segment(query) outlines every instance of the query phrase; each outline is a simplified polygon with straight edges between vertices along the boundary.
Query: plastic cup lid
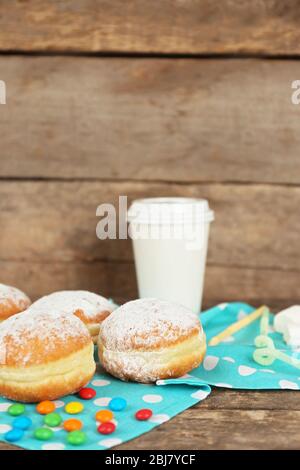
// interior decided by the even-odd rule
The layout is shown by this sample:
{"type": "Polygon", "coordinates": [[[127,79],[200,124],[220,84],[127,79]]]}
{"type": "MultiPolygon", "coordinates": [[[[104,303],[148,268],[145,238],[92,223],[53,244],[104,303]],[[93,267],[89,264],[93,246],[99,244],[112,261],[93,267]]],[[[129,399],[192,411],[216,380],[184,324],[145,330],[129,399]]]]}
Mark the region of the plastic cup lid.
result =
{"type": "Polygon", "coordinates": [[[208,223],[214,221],[214,213],[209,207],[208,201],[204,199],[188,198],[181,198],[177,197],[169,198],[155,198],[139,199],[132,202],[127,214],[127,219],[130,223],[143,224],[179,224],[188,223],[192,224],[201,222],[208,223]]]}

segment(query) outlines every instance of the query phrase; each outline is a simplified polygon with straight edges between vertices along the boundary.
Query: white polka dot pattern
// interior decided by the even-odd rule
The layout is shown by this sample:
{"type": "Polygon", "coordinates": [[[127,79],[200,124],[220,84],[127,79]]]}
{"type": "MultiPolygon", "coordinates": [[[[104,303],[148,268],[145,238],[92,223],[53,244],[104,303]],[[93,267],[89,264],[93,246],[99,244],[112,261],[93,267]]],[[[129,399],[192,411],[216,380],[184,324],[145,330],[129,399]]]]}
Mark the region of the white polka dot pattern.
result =
{"type": "Polygon", "coordinates": [[[221,310],[225,310],[227,308],[228,304],[229,303],[222,303],[218,305],[218,308],[221,310]]]}
{"type": "Polygon", "coordinates": [[[102,439],[98,444],[103,447],[108,448],[119,445],[122,443],[122,440],[118,438],[105,438],[107,439],[102,439]]]}
{"type": "Polygon", "coordinates": [[[142,397],[143,401],[147,403],[158,403],[162,401],[163,399],[164,398],[160,395],[156,394],[147,394],[142,397]]]}
{"type": "Polygon", "coordinates": [[[209,394],[210,393],[204,390],[199,390],[191,394],[191,397],[198,400],[204,400],[209,394]]]}
{"type": "Polygon", "coordinates": [[[297,383],[287,380],[280,380],[279,383],[281,389],[288,389],[295,390],[299,390],[299,385],[297,383]]]}
{"type": "Polygon", "coordinates": [[[99,399],[94,400],[94,404],[97,406],[104,407],[108,406],[109,403],[112,398],[113,397],[100,397],[102,398],[97,398],[99,399]]]}
{"type": "Polygon", "coordinates": [[[0,403],[0,412],[6,412],[9,406],[11,406],[11,403],[7,402],[3,402],[5,403],[0,403]]]}
{"type": "Polygon", "coordinates": [[[0,424],[0,434],[3,434],[11,430],[13,428],[10,425],[6,424],[0,424]]]}
{"type": "Polygon", "coordinates": [[[61,408],[65,406],[65,403],[61,400],[56,400],[54,401],[56,408],[60,409],[58,408],[61,408]]]}
{"type": "Polygon", "coordinates": [[[234,359],[231,357],[226,356],[222,357],[223,360],[231,363],[235,363],[235,359],[234,359]]]}
{"type": "Polygon", "coordinates": [[[232,388],[234,387],[230,384],[226,383],[221,383],[222,382],[214,384],[218,387],[225,388],[232,388]]]}
{"type": "Polygon", "coordinates": [[[155,414],[149,419],[149,423],[150,422],[158,424],[161,424],[168,421],[170,418],[170,416],[166,414],[155,414]]]}
{"type": "Polygon", "coordinates": [[[64,450],[66,446],[63,444],[58,442],[54,442],[52,443],[47,443],[42,445],[42,449],[45,450],[64,450]]]}
{"type": "Polygon", "coordinates": [[[97,380],[93,380],[92,383],[93,386],[100,387],[109,385],[111,382],[108,380],[102,380],[104,379],[100,380],[98,378],[97,380]]]}
{"type": "Polygon", "coordinates": [[[217,365],[219,361],[219,358],[215,356],[211,356],[209,355],[205,357],[203,363],[203,368],[208,371],[210,371],[214,369],[217,365]]]}
{"type": "Polygon", "coordinates": [[[249,376],[253,374],[258,370],[255,368],[243,365],[240,365],[238,368],[238,373],[242,376],[249,376]]]}
{"type": "Polygon", "coordinates": [[[241,320],[247,316],[248,314],[242,310],[240,310],[237,317],[237,320],[241,320]]]}

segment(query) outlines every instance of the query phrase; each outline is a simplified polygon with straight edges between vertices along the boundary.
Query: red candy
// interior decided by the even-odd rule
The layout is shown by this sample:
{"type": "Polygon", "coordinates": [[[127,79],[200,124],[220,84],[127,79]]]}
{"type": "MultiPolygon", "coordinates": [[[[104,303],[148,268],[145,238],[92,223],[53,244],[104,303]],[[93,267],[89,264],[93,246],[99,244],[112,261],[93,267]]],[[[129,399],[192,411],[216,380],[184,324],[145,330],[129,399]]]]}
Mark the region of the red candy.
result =
{"type": "Polygon", "coordinates": [[[110,434],[114,432],[116,428],[115,424],[111,422],[106,422],[101,424],[100,424],[98,428],[97,428],[99,433],[104,434],[110,434]]]}
{"type": "Polygon", "coordinates": [[[137,420],[144,421],[148,420],[152,415],[153,413],[151,409],[141,409],[136,412],[135,416],[137,420]]]}
{"type": "Polygon", "coordinates": [[[96,395],[96,391],[94,389],[90,388],[82,388],[79,392],[79,397],[85,400],[89,400],[95,397],[96,395]]]}

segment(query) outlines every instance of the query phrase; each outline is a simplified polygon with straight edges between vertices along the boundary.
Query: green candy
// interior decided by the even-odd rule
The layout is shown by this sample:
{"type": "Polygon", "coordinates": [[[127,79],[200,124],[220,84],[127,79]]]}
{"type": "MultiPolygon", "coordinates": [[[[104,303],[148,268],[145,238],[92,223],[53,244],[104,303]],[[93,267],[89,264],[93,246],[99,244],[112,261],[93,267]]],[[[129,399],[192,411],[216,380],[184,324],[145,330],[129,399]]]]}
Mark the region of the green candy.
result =
{"type": "Polygon", "coordinates": [[[70,432],[67,437],[67,442],[72,445],[77,446],[81,445],[82,444],[86,441],[86,437],[85,433],[79,430],[75,430],[75,431],[70,432]]]}
{"type": "Polygon", "coordinates": [[[39,428],[37,428],[34,432],[34,436],[36,439],[45,441],[51,439],[53,435],[53,431],[51,429],[43,427],[39,428]]]}
{"type": "Polygon", "coordinates": [[[12,405],[8,408],[8,414],[10,414],[12,416],[18,416],[24,413],[25,411],[25,406],[23,404],[19,403],[16,403],[12,405]]]}
{"type": "Polygon", "coordinates": [[[52,412],[54,413],[47,414],[44,418],[44,424],[50,427],[55,427],[60,425],[62,421],[62,419],[60,415],[56,413],[52,412]]]}

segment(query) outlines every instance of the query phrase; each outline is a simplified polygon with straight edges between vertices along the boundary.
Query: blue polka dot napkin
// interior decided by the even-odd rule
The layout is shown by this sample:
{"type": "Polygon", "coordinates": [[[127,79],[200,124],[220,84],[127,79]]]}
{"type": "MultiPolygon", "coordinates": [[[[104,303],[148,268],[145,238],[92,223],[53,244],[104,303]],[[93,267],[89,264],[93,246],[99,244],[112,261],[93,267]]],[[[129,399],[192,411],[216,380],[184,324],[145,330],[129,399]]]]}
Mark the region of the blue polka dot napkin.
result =
{"type": "MultiPolygon", "coordinates": [[[[83,401],[84,411],[75,416],[68,415],[64,410],[65,404],[74,400],[82,401],[76,396],[68,396],[56,401],[56,410],[64,420],[73,417],[81,420],[87,438],[85,444],[76,447],[66,443],[67,433],[61,426],[53,429],[53,437],[47,441],[39,441],[33,438],[34,429],[43,425],[43,417],[36,412],[34,405],[26,405],[25,415],[29,416],[33,422],[32,427],[25,432],[23,438],[14,444],[26,449],[35,450],[98,450],[110,448],[135,438],[151,430],[210,395],[210,385],[220,387],[244,389],[289,389],[300,390],[300,371],[279,361],[275,361],[271,367],[261,367],[252,360],[254,338],[259,334],[259,319],[216,346],[208,348],[203,364],[180,379],[158,381],[157,385],[148,385],[122,382],[108,375],[99,369],[89,385],[96,390],[96,397],[88,401],[83,401]],[[109,435],[98,434],[95,415],[98,410],[107,408],[112,397],[123,397],[128,401],[125,411],[115,412],[116,431],[109,435]],[[154,413],[148,421],[137,421],[134,416],[137,410],[150,407],[154,413]]],[[[243,303],[230,303],[219,305],[201,314],[200,317],[208,340],[234,322],[253,311],[253,307],[243,303]]],[[[14,418],[6,412],[12,402],[0,397],[0,440],[5,441],[5,435],[12,427],[14,418]]],[[[272,329],[273,318],[270,314],[270,336],[274,341],[277,348],[298,358],[299,353],[290,349],[283,341],[281,336],[272,329]]]]}
{"type": "MultiPolygon", "coordinates": [[[[101,450],[110,448],[137,437],[149,431],[170,419],[187,408],[206,398],[210,393],[210,387],[206,384],[201,384],[199,380],[194,386],[184,384],[184,379],[178,384],[162,387],[154,385],[121,382],[99,370],[89,385],[98,393],[92,400],[82,400],[76,396],[68,396],[56,401],[56,411],[65,420],[71,418],[81,419],[83,426],[83,430],[86,434],[86,441],[84,445],[74,447],[66,442],[67,433],[61,426],[52,428],[54,432],[52,438],[47,441],[36,440],[33,436],[34,430],[43,425],[43,416],[36,413],[34,405],[26,405],[25,415],[30,417],[33,422],[32,426],[25,432],[23,438],[13,444],[31,450],[101,450]],[[112,397],[122,397],[126,399],[128,405],[124,411],[114,412],[114,421],[116,425],[116,431],[109,435],[103,435],[98,432],[95,417],[96,412],[102,409],[107,409],[109,402],[112,397]],[[65,404],[72,401],[81,401],[84,405],[84,411],[76,415],[67,414],[64,410],[65,404]],[[148,421],[136,421],[134,414],[141,408],[150,408],[154,413],[148,421]]],[[[9,431],[13,425],[14,418],[7,413],[7,409],[13,403],[6,399],[0,397],[0,440],[5,442],[5,433],[9,431]]]]}
{"type": "MultiPolygon", "coordinates": [[[[280,361],[276,360],[271,366],[265,367],[259,365],[253,360],[254,342],[255,337],[260,334],[260,318],[228,338],[216,346],[209,346],[202,365],[190,373],[189,378],[184,378],[184,383],[195,384],[204,382],[217,387],[258,390],[277,389],[287,389],[300,390],[300,370],[280,361]]],[[[207,341],[233,323],[252,312],[254,308],[244,303],[235,303],[221,304],[201,314],[200,318],[207,337],[207,341]]],[[[270,314],[269,336],[273,339],[276,348],[296,358],[300,356],[299,351],[292,349],[284,343],[281,334],[274,332],[273,325],[274,315],[270,314]]],[[[173,381],[167,380],[159,383],[173,383],[173,381]]],[[[177,378],[176,383],[181,380],[177,378]]]]}

